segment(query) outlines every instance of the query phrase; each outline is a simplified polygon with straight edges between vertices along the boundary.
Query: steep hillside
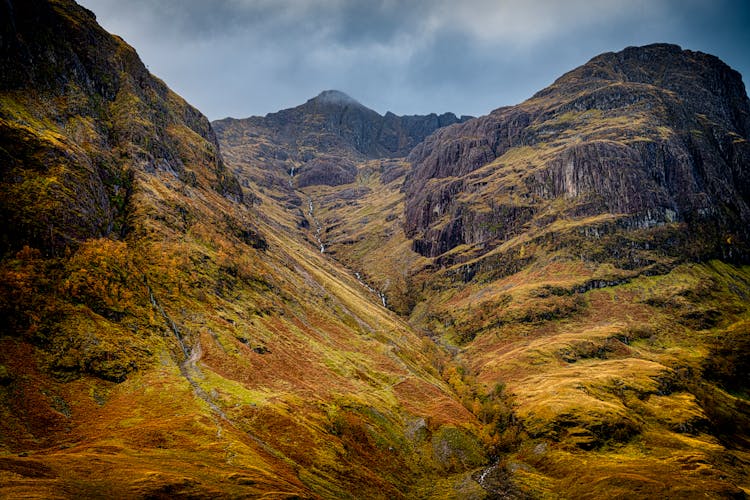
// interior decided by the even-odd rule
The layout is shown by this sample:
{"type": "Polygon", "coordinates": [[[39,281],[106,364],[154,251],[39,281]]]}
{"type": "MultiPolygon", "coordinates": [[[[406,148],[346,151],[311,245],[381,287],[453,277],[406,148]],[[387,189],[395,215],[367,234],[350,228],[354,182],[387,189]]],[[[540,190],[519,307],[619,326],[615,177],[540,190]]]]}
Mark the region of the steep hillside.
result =
{"type": "MultiPolygon", "coordinates": [[[[601,55],[563,77],[519,106],[500,109],[485,117],[438,133],[415,149],[410,158],[415,166],[408,179],[405,229],[419,253],[435,257],[461,245],[492,246],[524,233],[539,235],[556,222],[567,221],[574,224],[588,217],[610,216],[596,224],[585,224],[604,234],[622,233],[626,241],[631,230],[658,228],[654,232],[672,234],[661,247],[668,253],[697,258],[712,256],[747,260],[750,213],[750,145],[750,107],[740,75],[714,57],[668,45],[654,45],[601,55]],[[693,234],[690,243],[679,236],[686,228],[693,234]]],[[[628,259],[633,267],[643,266],[628,242],[611,249],[618,262],[628,259]]]]}
{"type": "Polygon", "coordinates": [[[450,114],[415,117],[380,116],[340,92],[327,91],[299,107],[258,118],[210,122],[148,72],[131,47],[98,27],[93,14],[69,0],[8,0],[0,3],[0,335],[0,496],[43,498],[246,498],[594,498],[745,497],[750,491],[750,390],[746,376],[750,362],[750,194],[750,107],[740,76],[714,57],[664,44],[600,55],[523,103],[468,121],[450,114]]]}
{"type": "Polygon", "coordinates": [[[96,26],[92,14],[82,9],[68,10],[64,3],[46,5],[33,2],[3,3],[2,62],[2,127],[1,144],[3,183],[0,200],[3,255],[13,253],[26,244],[39,249],[47,255],[59,254],[68,244],[89,238],[123,235],[136,228],[128,226],[128,210],[134,179],[144,172],[169,177],[192,186],[211,189],[222,195],[241,199],[241,192],[235,179],[226,173],[209,123],[204,117],[149,74],[132,49],[96,26]]]}
{"type": "MultiPolygon", "coordinates": [[[[131,47],[99,28],[92,14],[69,0],[14,0],[0,3],[0,159],[0,220],[1,228],[0,293],[0,496],[53,498],[234,497],[398,497],[419,495],[437,488],[466,496],[482,489],[468,477],[488,460],[489,446],[500,437],[489,419],[482,421],[464,407],[453,388],[464,381],[456,366],[429,342],[380,305],[348,272],[315,251],[298,234],[284,230],[284,206],[254,206],[264,195],[244,189],[225,168],[209,121],[148,72],[131,47]],[[456,375],[445,381],[436,366],[456,375]]],[[[502,398],[497,396],[495,418],[508,414],[502,398]]]]}
{"type": "MultiPolygon", "coordinates": [[[[371,294],[450,351],[478,385],[465,403],[481,418],[487,399],[499,392],[512,398],[516,441],[503,441],[497,463],[474,477],[490,495],[579,497],[678,496],[740,497],[748,491],[750,411],[744,374],[750,357],[748,238],[748,102],[740,76],[714,57],[668,45],[654,45],[598,56],[520,105],[496,110],[488,116],[440,129],[414,148],[407,160],[386,158],[359,161],[347,185],[304,185],[297,192],[311,203],[303,213],[290,203],[288,213],[296,213],[298,224],[287,222],[290,230],[303,232],[330,257],[345,264],[371,294]]],[[[235,145],[232,168],[247,160],[235,145]]]]}

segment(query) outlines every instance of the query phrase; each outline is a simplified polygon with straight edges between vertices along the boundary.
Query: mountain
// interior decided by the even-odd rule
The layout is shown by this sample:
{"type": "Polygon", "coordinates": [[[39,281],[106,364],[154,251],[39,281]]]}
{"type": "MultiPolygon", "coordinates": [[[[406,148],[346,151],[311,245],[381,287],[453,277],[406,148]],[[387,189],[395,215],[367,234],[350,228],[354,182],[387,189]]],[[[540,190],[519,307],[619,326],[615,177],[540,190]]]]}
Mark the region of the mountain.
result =
{"type": "Polygon", "coordinates": [[[341,187],[347,190],[343,197],[350,202],[361,194],[358,184],[358,166],[369,161],[395,179],[404,173],[405,163],[403,159],[413,147],[439,128],[469,120],[468,116],[457,117],[452,113],[406,116],[398,116],[389,112],[382,116],[340,91],[327,90],[299,106],[260,117],[241,119],[226,118],[212,123],[221,144],[222,154],[246,191],[245,195],[259,205],[267,198],[264,213],[269,214],[268,207],[281,205],[284,209],[280,217],[275,218],[277,224],[288,226],[290,231],[312,229],[313,233],[307,236],[320,248],[325,248],[315,217],[313,200],[301,190],[308,187],[321,186],[341,187]]]}
{"type": "MultiPolygon", "coordinates": [[[[407,182],[406,229],[418,252],[433,257],[461,245],[483,245],[491,241],[506,241],[534,227],[537,237],[555,223],[601,217],[597,222],[584,225],[602,233],[622,233],[625,241],[633,231],[653,228],[669,240],[663,250],[696,258],[715,256],[746,261],[750,223],[750,175],[747,166],[750,156],[750,109],[740,75],[713,56],[683,50],[673,45],[654,45],[601,55],[567,74],[520,106],[499,109],[484,118],[436,134],[412,151],[414,167],[407,182]],[[465,203],[455,194],[472,191],[474,196],[465,203]],[[687,229],[691,235],[690,243],[679,236],[687,229]]],[[[611,248],[617,259],[638,257],[624,248],[611,248]]]]}
{"type": "Polygon", "coordinates": [[[750,410],[747,384],[741,375],[749,359],[748,287],[750,138],[750,105],[740,75],[715,57],[670,45],[658,44],[599,55],[519,105],[496,110],[484,117],[438,131],[412,151],[403,189],[403,235],[395,238],[403,251],[408,244],[415,255],[389,260],[387,254],[375,256],[384,271],[396,266],[409,277],[394,294],[408,299],[400,305],[412,324],[462,348],[458,356],[486,386],[502,381],[513,396],[515,417],[521,420],[528,439],[493,472],[541,496],[562,491],[572,497],[616,497],[637,490],[646,497],[695,495],[694,490],[719,497],[745,494],[719,483],[722,476],[747,491],[746,469],[727,466],[726,457],[747,457],[750,410]]]}
{"type": "Polygon", "coordinates": [[[42,250],[45,255],[60,253],[68,244],[95,237],[106,237],[139,229],[128,225],[127,204],[133,193],[132,185],[142,173],[168,174],[180,181],[212,189],[222,195],[242,197],[237,181],[226,173],[210,123],[196,110],[185,103],[161,82],[151,77],[132,49],[94,25],[93,13],[79,9],[68,12],[63,2],[50,4],[5,2],[3,6],[2,73],[2,165],[3,183],[0,211],[2,215],[2,254],[6,255],[28,245],[42,250]]]}
{"type": "MultiPolygon", "coordinates": [[[[470,119],[464,115],[459,119],[453,113],[407,116],[398,116],[389,112],[382,116],[340,91],[328,90],[297,107],[258,117],[220,120],[212,123],[223,143],[226,153],[236,166],[241,162],[263,162],[267,171],[275,171],[292,177],[295,185],[301,187],[316,184],[337,185],[353,183],[355,171],[354,163],[365,159],[405,157],[417,143],[439,128],[470,119]]],[[[243,176],[264,183],[250,172],[245,172],[243,176]]],[[[276,183],[287,184],[275,178],[276,183]]]]}
{"type": "Polygon", "coordinates": [[[297,108],[243,120],[222,120],[213,124],[148,72],[132,48],[97,25],[93,14],[70,0],[7,0],[0,3],[0,317],[0,496],[14,498],[185,498],[583,498],[678,497],[743,498],[750,489],[750,408],[746,373],[750,364],[750,267],[748,263],[748,100],[740,76],[716,58],[670,45],[635,47],[596,57],[525,102],[478,118],[382,116],[340,92],[327,91],[297,108]]]}
{"type": "Polygon", "coordinates": [[[253,117],[239,120],[230,118],[214,122],[215,129],[224,135],[228,144],[243,143],[235,135],[249,134],[255,127],[270,135],[283,146],[286,152],[296,156],[298,161],[307,162],[310,151],[323,154],[348,155],[355,158],[403,157],[418,143],[439,128],[468,120],[467,116],[457,117],[452,113],[405,116],[398,116],[390,112],[382,116],[340,91],[327,90],[297,107],[269,114],[264,117],[253,117]]]}
{"type": "MultiPolygon", "coordinates": [[[[486,444],[497,434],[468,410],[436,366],[459,368],[445,354],[374,299],[348,271],[318,252],[299,236],[276,226],[284,207],[258,206],[263,186],[243,187],[225,165],[209,120],[149,73],[132,48],[97,25],[93,14],[70,0],[11,0],[0,3],[0,62],[0,223],[2,227],[0,289],[0,497],[88,498],[236,497],[415,497],[439,487],[471,493],[482,488],[469,480],[474,469],[488,460],[486,444]]],[[[496,396],[496,419],[508,414],[502,397],[496,396]]]]}
{"type": "MultiPolygon", "coordinates": [[[[493,448],[498,460],[474,475],[488,495],[593,497],[644,496],[743,496],[750,418],[744,377],[750,351],[747,183],[748,100],[740,76],[713,56],[660,44],[595,57],[521,104],[440,129],[415,146],[406,158],[353,159],[352,182],[339,185],[292,183],[288,173],[280,181],[303,205],[280,198],[280,187],[258,189],[259,205],[270,212],[281,204],[277,226],[306,236],[310,244],[349,269],[375,297],[447,350],[472,379],[469,390],[457,388],[465,403],[481,420],[490,395],[500,393],[511,401],[512,417],[498,425],[508,432],[493,448]]],[[[251,136],[236,144],[219,135],[230,166],[242,180],[251,167],[259,173],[277,171],[255,156],[242,154],[267,139],[251,136]]],[[[252,178],[247,187],[263,186],[252,178]]]]}

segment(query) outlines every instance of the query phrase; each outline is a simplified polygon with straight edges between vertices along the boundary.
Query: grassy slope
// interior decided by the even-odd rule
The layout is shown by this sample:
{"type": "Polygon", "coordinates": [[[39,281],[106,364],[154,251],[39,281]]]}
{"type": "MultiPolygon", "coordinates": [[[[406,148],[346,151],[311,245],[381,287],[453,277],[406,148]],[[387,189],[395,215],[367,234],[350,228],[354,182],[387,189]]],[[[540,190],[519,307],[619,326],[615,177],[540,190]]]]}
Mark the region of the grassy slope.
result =
{"type": "Polygon", "coordinates": [[[378,162],[361,165],[357,185],[305,188],[305,195],[316,201],[329,253],[366,277],[370,286],[385,291],[392,309],[410,311],[412,326],[432,333],[439,342],[458,346],[456,362],[466,366],[471,389],[455,386],[467,406],[481,419],[488,397],[501,386],[512,401],[517,426],[496,435],[495,447],[502,459],[480,481],[487,490],[521,495],[586,497],[627,496],[636,491],[648,496],[707,494],[716,498],[748,491],[748,417],[747,393],[742,374],[747,361],[749,269],[714,261],[701,264],[681,263],[672,256],[643,251],[651,264],[644,269],[620,269],[608,258],[596,259],[607,246],[608,233],[585,230],[615,221],[617,216],[562,220],[515,237],[478,257],[470,246],[454,250],[459,264],[443,267],[413,253],[398,226],[404,203],[399,180],[385,185],[378,174],[378,162]],[[362,196],[344,203],[340,192],[357,187],[362,196]],[[522,262],[519,272],[507,263],[522,262]],[[549,234],[558,234],[558,242],[550,241],[549,234]]]}
{"type": "MultiPolygon", "coordinates": [[[[702,265],[683,265],[664,276],[638,277],[629,283],[579,294],[580,305],[567,311],[558,307],[560,297],[527,299],[528,287],[509,286],[509,309],[519,302],[527,311],[557,309],[558,317],[551,320],[514,321],[485,329],[466,349],[465,356],[478,373],[478,379],[489,385],[503,379],[514,397],[516,414],[524,421],[525,441],[519,450],[507,458],[509,464],[516,460],[533,466],[516,474],[519,481],[534,490],[552,493],[559,487],[574,496],[627,495],[634,487],[651,496],[692,494],[698,490],[722,497],[740,487],[747,489],[747,405],[742,392],[730,393],[713,379],[709,363],[727,363],[717,356],[728,332],[747,332],[747,298],[748,270],[714,262],[702,265]],[[725,427],[729,413],[737,426],[725,427]]],[[[550,275],[537,274],[534,291],[547,290],[559,282],[553,266],[550,275]]],[[[510,279],[496,283],[508,285],[510,279]]],[[[466,296],[460,303],[472,301],[466,296]]]]}
{"type": "MultiPolygon", "coordinates": [[[[241,202],[219,162],[204,118],[144,72],[138,85],[124,64],[118,93],[109,100],[72,87],[36,92],[3,92],[0,101],[4,149],[12,172],[2,183],[4,213],[19,217],[19,238],[3,242],[6,253],[0,264],[1,308],[7,320],[0,338],[0,495],[38,497],[145,496],[394,497],[415,495],[440,479],[464,491],[473,489],[466,476],[485,461],[483,425],[468,411],[433,366],[445,362],[444,355],[371,297],[348,272],[317,253],[297,234],[285,208],[258,193],[255,205],[241,202]],[[107,207],[95,227],[74,224],[93,220],[89,209],[107,207]]],[[[92,20],[67,2],[53,2],[53,11],[88,29],[92,20]]],[[[113,66],[135,53],[114,38],[113,66]]]]}

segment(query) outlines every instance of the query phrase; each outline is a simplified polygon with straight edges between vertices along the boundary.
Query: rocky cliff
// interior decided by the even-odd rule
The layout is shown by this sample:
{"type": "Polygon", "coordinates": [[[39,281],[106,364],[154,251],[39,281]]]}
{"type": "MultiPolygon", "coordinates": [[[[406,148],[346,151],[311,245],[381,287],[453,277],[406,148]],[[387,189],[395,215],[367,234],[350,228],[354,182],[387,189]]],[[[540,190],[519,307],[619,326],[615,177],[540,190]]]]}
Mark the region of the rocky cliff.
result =
{"type": "MultiPolygon", "coordinates": [[[[747,384],[739,374],[748,361],[749,315],[747,98],[739,75],[716,58],[669,45],[651,45],[598,56],[520,105],[499,109],[487,116],[439,129],[412,150],[407,161],[384,159],[356,162],[356,183],[337,186],[309,185],[301,191],[314,208],[316,232],[322,236],[327,257],[346,264],[364,288],[450,352],[476,384],[453,386],[480,419],[493,407],[492,395],[505,394],[512,402],[512,416],[495,424],[498,461],[473,475],[489,497],[626,497],[636,492],[643,497],[686,496],[741,497],[748,488],[746,463],[750,418],[747,384]]],[[[440,371],[451,380],[452,371],[440,371]]]]}
{"type": "Polygon", "coordinates": [[[750,144],[750,107],[740,75],[713,56],[681,49],[673,45],[658,44],[601,55],[567,74],[519,106],[498,109],[484,117],[440,130],[414,149],[409,158],[415,165],[406,182],[406,234],[414,240],[414,248],[423,255],[438,256],[460,245],[493,246],[532,228],[548,227],[558,221],[576,221],[605,214],[613,216],[602,231],[612,231],[613,224],[622,229],[674,228],[676,238],[688,231],[695,245],[681,245],[677,251],[698,258],[717,256],[747,260],[750,232],[750,144]]]}
{"type": "Polygon", "coordinates": [[[269,170],[298,178],[293,181],[300,187],[315,184],[334,185],[347,184],[353,181],[351,166],[353,161],[378,158],[405,157],[413,147],[438,128],[468,120],[465,115],[458,119],[453,113],[407,116],[398,116],[389,112],[382,116],[340,91],[328,90],[297,107],[262,116],[238,120],[229,118],[213,122],[223,147],[230,157],[239,150],[244,160],[252,159],[266,163],[269,170]],[[255,151],[249,151],[255,145],[255,151]]]}
{"type": "Polygon", "coordinates": [[[242,194],[237,182],[224,168],[215,135],[207,119],[148,73],[133,49],[96,26],[93,13],[81,8],[71,9],[68,2],[31,2],[4,2],[0,7],[2,14],[1,54],[3,71],[0,77],[0,165],[2,176],[0,188],[0,248],[5,255],[29,244],[48,253],[60,253],[67,246],[87,238],[123,235],[133,228],[129,226],[129,212],[137,177],[158,171],[172,175],[180,182],[211,188],[224,195],[240,199],[242,194]]]}

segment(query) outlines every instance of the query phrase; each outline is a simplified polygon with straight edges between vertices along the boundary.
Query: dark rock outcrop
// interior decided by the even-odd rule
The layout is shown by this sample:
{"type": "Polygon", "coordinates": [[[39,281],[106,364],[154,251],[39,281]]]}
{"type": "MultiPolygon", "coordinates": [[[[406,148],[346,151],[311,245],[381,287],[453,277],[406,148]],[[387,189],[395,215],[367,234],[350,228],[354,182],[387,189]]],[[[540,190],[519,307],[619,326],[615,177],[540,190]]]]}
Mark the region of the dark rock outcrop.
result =
{"type": "Polygon", "coordinates": [[[242,199],[240,184],[224,167],[216,137],[207,118],[171,91],[164,83],[151,75],[132,48],[97,25],[94,14],[69,0],[0,1],[0,190],[0,256],[29,244],[50,254],[90,237],[115,237],[124,235],[128,228],[131,199],[137,175],[167,172],[181,182],[193,186],[201,183],[232,199],[242,199]]]}
{"type": "Polygon", "coordinates": [[[576,220],[608,213],[623,219],[627,230],[672,225],[700,240],[689,257],[702,258],[717,256],[743,260],[750,256],[750,106],[740,75],[714,56],[680,49],[673,45],[658,44],[599,55],[518,106],[501,108],[484,117],[438,131],[413,149],[409,159],[415,164],[406,181],[405,233],[414,240],[414,250],[432,257],[463,244],[475,245],[504,240],[530,227],[544,227],[557,220],[576,220]]]}
{"type": "Polygon", "coordinates": [[[278,180],[288,176],[299,176],[296,181],[298,187],[314,184],[336,185],[354,181],[350,166],[352,162],[378,158],[396,158],[406,156],[413,147],[438,128],[469,120],[465,115],[458,119],[453,113],[407,116],[398,116],[389,112],[382,116],[340,91],[328,90],[299,106],[260,117],[237,119],[228,118],[214,122],[223,149],[235,164],[250,161],[264,163],[263,175],[247,171],[243,173],[261,185],[282,187],[286,183],[278,180]]]}
{"type": "Polygon", "coordinates": [[[339,158],[321,157],[311,159],[306,165],[306,168],[302,170],[297,179],[297,184],[300,188],[312,185],[324,185],[335,186],[352,183],[355,180],[357,171],[355,164],[348,160],[339,158]]]}

